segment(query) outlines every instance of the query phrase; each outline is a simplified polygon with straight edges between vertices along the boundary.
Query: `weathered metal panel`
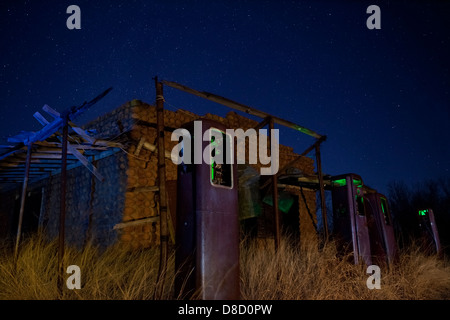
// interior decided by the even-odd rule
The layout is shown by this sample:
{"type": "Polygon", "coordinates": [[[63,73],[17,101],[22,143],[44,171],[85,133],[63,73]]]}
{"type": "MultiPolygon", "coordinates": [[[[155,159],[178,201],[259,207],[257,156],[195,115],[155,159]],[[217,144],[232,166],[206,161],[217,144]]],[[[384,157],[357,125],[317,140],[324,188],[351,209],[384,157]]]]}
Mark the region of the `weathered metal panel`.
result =
{"type": "MultiPolygon", "coordinates": [[[[176,280],[176,294],[184,287],[182,297],[189,297],[194,292],[199,293],[199,297],[206,300],[219,299],[239,299],[240,295],[239,282],[239,230],[237,176],[237,165],[226,165],[230,171],[223,167],[219,168],[224,175],[219,183],[213,175],[213,165],[202,162],[201,164],[179,165],[178,171],[177,232],[176,268],[179,273],[176,280]]],[[[209,128],[214,127],[224,132],[226,128],[221,124],[211,120],[202,120],[202,135],[209,128]]],[[[193,142],[191,147],[203,150],[209,145],[211,141],[202,141],[201,145],[195,146],[193,142]]],[[[194,123],[192,122],[184,126],[192,135],[194,123]]]]}
{"type": "Polygon", "coordinates": [[[367,266],[372,264],[369,233],[367,223],[366,212],[364,203],[361,177],[355,174],[347,174],[336,176],[331,178],[332,182],[332,193],[334,229],[334,233],[339,251],[343,253],[348,252],[351,245],[353,252],[354,263],[357,264],[362,260],[367,266]]]}
{"type": "Polygon", "coordinates": [[[428,208],[426,209],[418,210],[419,225],[422,235],[433,249],[436,250],[436,253],[441,253],[441,247],[439,235],[437,227],[433,210],[428,208]]]}
{"type": "Polygon", "coordinates": [[[371,238],[371,242],[372,254],[377,261],[384,261],[390,264],[394,263],[397,258],[398,250],[390,211],[386,197],[379,193],[369,193],[365,196],[368,202],[367,210],[369,223],[369,230],[371,238]]]}

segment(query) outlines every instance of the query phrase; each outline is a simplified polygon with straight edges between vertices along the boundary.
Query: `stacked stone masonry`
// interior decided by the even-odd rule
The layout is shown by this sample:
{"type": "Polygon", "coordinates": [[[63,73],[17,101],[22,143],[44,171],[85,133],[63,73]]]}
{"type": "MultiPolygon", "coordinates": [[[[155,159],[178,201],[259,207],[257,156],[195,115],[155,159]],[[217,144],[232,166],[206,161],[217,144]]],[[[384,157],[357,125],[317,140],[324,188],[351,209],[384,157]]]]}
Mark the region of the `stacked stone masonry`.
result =
{"type": "MultiPolygon", "coordinates": [[[[109,139],[121,142],[125,146],[111,156],[94,162],[95,166],[106,179],[102,182],[96,179],[85,167],[81,166],[68,171],[66,236],[69,243],[82,245],[90,241],[108,246],[119,240],[125,245],[135,248],[144,248],[159,244],[159,226],[158,219],[154,219],[150,222],[134,226],[126,226],[116,230],[114,225],[159,216],[158,193],[151,189],[158,185],[157,166],[157,155],[154,150],[143,147],[137,150],[139,143],[144,141],[152,145],[157,145],[156,126],[156,108],[138,100],[133,100],[87,124],[84,128],[91,131],[99,139],[109,139]]],[[[59,219],[60,180],[59,174],[31,185],[30,189],[39,188],[43,190],[43,202],[40,216],[41,226],[49,237],[56,237],[58,233],[59,219]]],[[[255,127],[258,123],[231,111],[224,117],[208,113],[202,117],[188,111],[180,109],[176,111],[164,110],[165,127],[175,129],[188,122],[202,118],[212,119],[224,124],[228,128],[235,129],[240,128],[244,130],[255,127]]],[[[297,189],[291,192],[299,197],[300,234],[310,234],[314,232],[306,207],[297,189]]],[[[279,145],[279,164],[281,168],[298,156],[291,147],[279,145]]],[[[314,174],[314,161],[307,157],[303,157],[292,166],[307,174],[314,174]]],[[[177,167],[166,157],[166,180],[174,182],[177,178],[177,167]]],[[[315,192],[304,190],[310,212],[315,213],[315,192]]],[[[165,131],[165,148],[170,151],[179,142],[171,141],[171,131],[165,131]]],[[[2,201],[1,210],[11,216],[11,208],[6,208],[8,203],[2,201]]],[[[261,163],[251,165],[259,171],[261,163]]],[[[6,229],[6,222],[1,222],[0,227],[6,229]]]]}
{"type": "MultiPolygon", "coordinates": [[[[158,203],[155,199],[157,194],[151,191],[147,191],[141,187],[157,186],[157,158],[154,152],[142,148],[136,156],[136,149],[140,140],[144,139],[151,144],[156,145],[156,108],[138,100],[130,102],[132,106],[132,117],[135,121],[130,136],[132,142],[128,150],[127,190],[134,190],[126,192],[125,201],[125,208],[123,218],[123,222],[158,216],[158,203]]],[[[165,110],[164,117],[165,126],[171,128],[178,128],[184,123],[202,118],[211,119],[224,124],[227,128],[236,129],[240,128],[245,131],[256,126],[258,122],[239,115],[234,112],[229,112],[225,118],[209,113],[201,117],[188,111],[180,109],[176,111],[165,110]]],[[[123,228],[120,240],[134,247],[146,247],[159,244],[159,226],[157,222],[123,228]]],[[[309,235],[316,233],[312,227],[311,218],[307,212],[306,206],[298,190],[292,189],[292,193],[299,197],[300,217],[304,224],[300,223],[300,234],[309,235]]],[[[289,163],[298,156],[291,147],[280,145],[280,168],[289,163]]],[[[293,167],[307,174],[314,174],[314,163],[312,159],[305,157],[295,163],[293,167]]],[[[177,168],[170,159],[166,159],[166,180],[177,180],[177,168]]],[[[304,194],[307,201],[308,207],[315,217],[315,192],[306,190],[304,194]]],[[[171,151],[178,142],[171,140],[171,132],[165,132],[165,149],[171,151]]],[[[251,165],[259,171],[261,163],[251,165]]],[[[245,153],[248,155],[248,145],[245,153]]]]}

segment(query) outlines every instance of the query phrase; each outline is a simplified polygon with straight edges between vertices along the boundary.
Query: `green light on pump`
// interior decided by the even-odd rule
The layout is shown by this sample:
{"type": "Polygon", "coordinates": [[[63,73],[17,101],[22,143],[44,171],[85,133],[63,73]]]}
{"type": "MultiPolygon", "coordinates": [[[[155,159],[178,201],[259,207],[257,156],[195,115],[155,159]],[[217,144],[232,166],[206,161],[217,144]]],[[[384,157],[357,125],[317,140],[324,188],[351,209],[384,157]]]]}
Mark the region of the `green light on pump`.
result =
{"type": "Polygon", "coordinates": [[[383,214],[386,214],[386,202],[385,204],[386,199],[382,198],[381,199],[381,206],[383,214]]]}
{"type": "Polygon", "coordinates": [[[419,210],[418,212],[420,216],[426,216],[428,212],[428,210],[426,209],[424,210],[419,210]]]}
{"type": "MultiPolygon", "coordinates": [[[[215,181],[214,180],[214,162],[211,158],[211,182],[215,181]]],[[[217,141],[216,143],[215,138],[213,135],[211,138],[211,145],[216,146],[217,146],[217,141]]]]}
{"type": "MultiPolygon", "coordinates": [[[[338,187],[346,186],[346,180],[345,178],[343,179],[339,179],[332,181],[333,186],[338,187]]],[[[357,186],[357,187],[362,185],[362,180],[358,179],[353,179],[353,181],[352,181],[355,186],[357,186]]]]}
{"type": "Polygon", "coordinates": [[[333,186],[337,187],[341,187],[346,185],[346,179],[337,179],[339,180],[335,180],[332,182],[333,186]]]}
{"type": "Polygon", "coordinates": [[[353,179],[353,184],[356,186],[361,186],[362,184],[362,180],[358,179],[353,179]]]}

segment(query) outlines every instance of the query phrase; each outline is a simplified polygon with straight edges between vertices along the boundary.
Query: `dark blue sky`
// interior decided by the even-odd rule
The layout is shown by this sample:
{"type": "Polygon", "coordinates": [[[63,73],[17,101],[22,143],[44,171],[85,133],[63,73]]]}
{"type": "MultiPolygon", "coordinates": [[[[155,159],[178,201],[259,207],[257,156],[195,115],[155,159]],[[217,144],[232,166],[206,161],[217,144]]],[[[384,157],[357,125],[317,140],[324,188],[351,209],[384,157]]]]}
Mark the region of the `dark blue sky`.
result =
{"type": "MultiPolygon", "coordinates": [[[[1,1],[0,9],[0,143],[22,130],[39,130],[40,126],[32,115],[46,104],[58,110],[89,100],[112,85],[114,90],[76,122],[81,124],[115,108],[133,98],[153,103],[155,99],[153,76],[181,83],[199,90],[212,92],[287,119],[328,136],[322,147],[323,169],[327,174],[359,173],[368,185],[385,193],[387,183],[395,179],[414,184],[427,178],[450,177],[449,129],[450,111],[450,1],[444,1],[195,1],[1,1]],[[81,8],[81,30],[68,30],[66,9],[73,3],[81,8]],[[373,3],[381,8],[381,30],[368,30],[366,9],[373,3]]],[[[184,108],[200,114],[208,112],[225,115],[230,109],[166,87],[165,94],[167,109],[184,108]]],[[[280,142],[294,147],[295,151],[301,152],[314,142],[313,138],[288,129],[280,129],[280,142]]]]}

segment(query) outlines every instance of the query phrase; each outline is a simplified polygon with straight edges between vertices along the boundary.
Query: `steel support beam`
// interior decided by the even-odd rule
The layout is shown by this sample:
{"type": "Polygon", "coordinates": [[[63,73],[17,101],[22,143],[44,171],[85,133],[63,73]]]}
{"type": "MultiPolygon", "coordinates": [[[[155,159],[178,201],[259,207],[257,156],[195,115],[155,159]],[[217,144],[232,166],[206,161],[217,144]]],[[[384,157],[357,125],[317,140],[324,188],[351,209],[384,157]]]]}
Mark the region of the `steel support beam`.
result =
{"type": "Polygon", "coordinates": [[[64,112],[63,117],[62,158],[61,162],[60,191],[60,212],[59,231],[58,254],[58,288],[60,295],[62,295],[63,289],[63,276],[65,273],[63,259],[64,255],[65,243],[65,227],[66,205],[66,190],[67,168],[68,137],[68,128],[69,114],[64,112]]]}
{"type": "Polygon", "coordinates": [[[14,260],[15,264],[17,263],[18,253],[22,229],[23,216],[24,212],[25,203],[29,177],[31,160],[32,154],[32,144],[29,144],[27,148],[27,154],[25,171],[22,190],[20,207],[18,225],[16,239],[14,255],[14,260]]]}
{"type": "MultiPolygon", "coordinates": [[[[280,219],[278,203],[278,177],[275,173],[272,176],[272,188],[273,206],[273,210],[275,223],[274,227],[275,227],[274,233],[275,245],[275,251],[277,252],[280,246],[280,241],[281,237],[280,232],[280,219]]],[[[271,136],[273,132],[274,128],[274,119],[269,117],[269,150],[272,150],[271,141],[271,136]]],[[[274,156],[271,151],[271,163],[279,160],[273,158],[274,156]]]]}
{"type": "Polygon", "coordinates": [[[156,98],[157,126],[158,166],[159,195],[160,211],[160,261],[157,282],[155,290],[155,298],[162,298],[164,289],[164,284],[167,271],[168,255],[168,243],[169,239],[168,226],[168,217],[166,193],[165,155],[164,108],[163,86],[161,82],[158,82],[158,78],[155,76],[156,98]]]}
{"type": "Polygon", "coordinates": [[[188,93],[207,99],[234,109],[263,118],[272,117],[274,122],[281,125],[288,127],[306,134],[318,139],[323,136],[313,131],[304,127],[287,120],[273,116],[267,113],[254,108],[214,94],[207,92],[201,92],[183,85],[170,81],[162,81],[162,83],[169,86],[188,93]]]}
{"type": "Polygon", "coordinates": [[[325,244],[328,240],[328,229],[327,214],[325,198],[324,184],[322,168],[321,160],[320,145],[321,144],[316,144],[315,147],[316,162],[317,166],[317,171],[319,183],[319,187],[321,203],[322,219],[323,223],[324,237],[325,244]]]}

